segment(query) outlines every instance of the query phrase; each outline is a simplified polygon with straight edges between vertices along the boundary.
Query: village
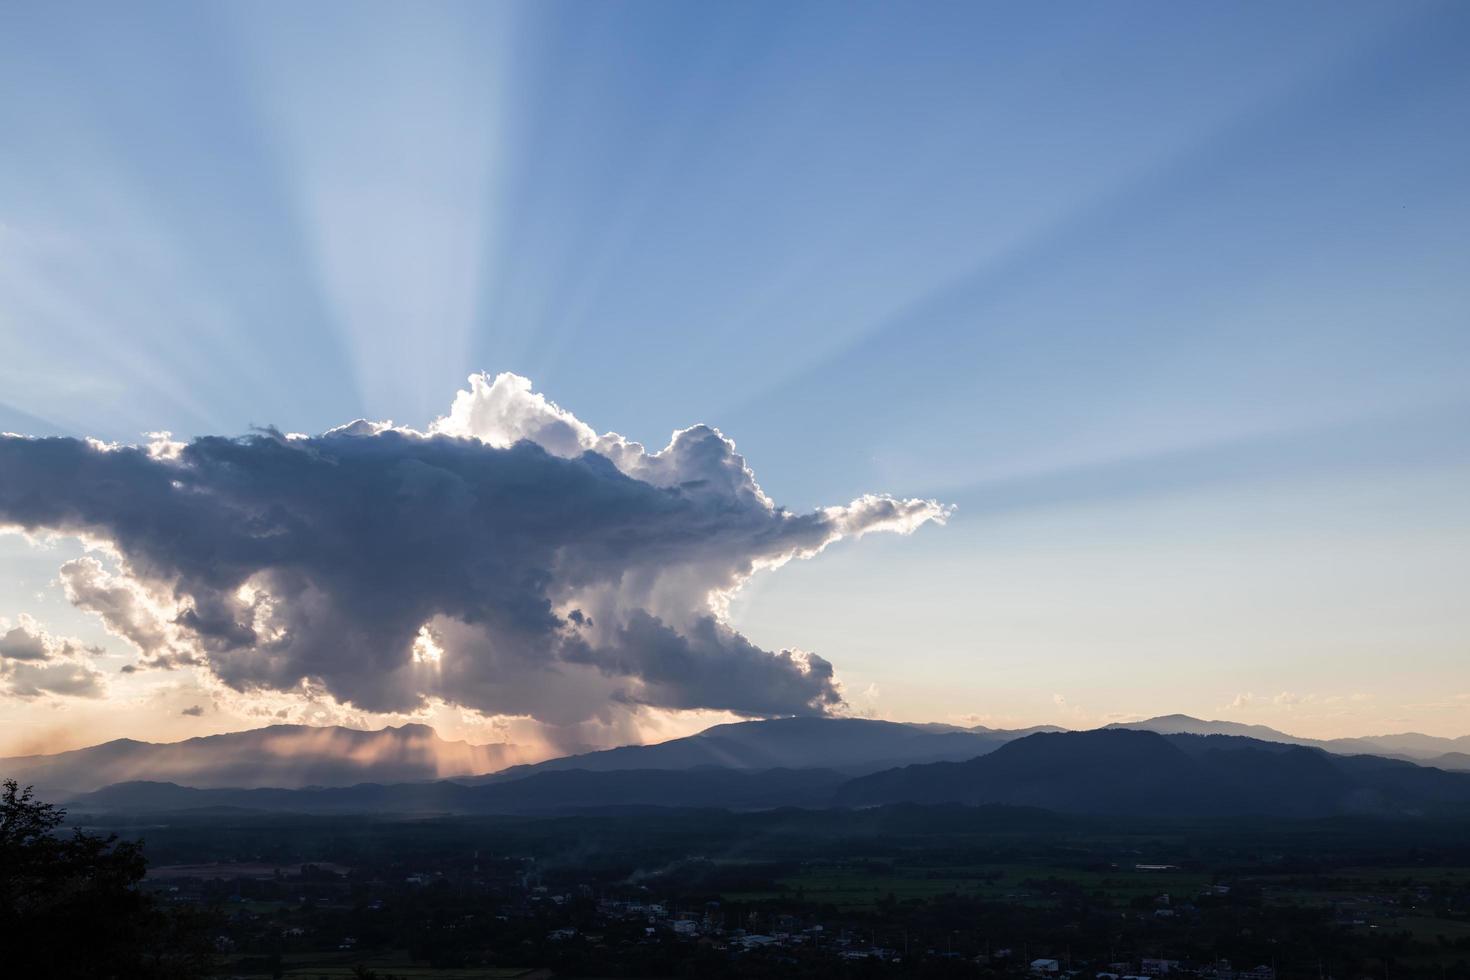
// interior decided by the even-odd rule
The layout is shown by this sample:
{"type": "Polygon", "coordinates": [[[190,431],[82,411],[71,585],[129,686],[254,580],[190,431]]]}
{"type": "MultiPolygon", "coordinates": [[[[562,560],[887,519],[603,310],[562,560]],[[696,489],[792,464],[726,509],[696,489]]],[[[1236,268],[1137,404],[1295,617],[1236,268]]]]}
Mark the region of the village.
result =
{"type": "MultiPolygon", "coordinates": [[[[1122,980],[1193,977],[1203,980],[1272,980],[1306,974],[1298,957],[1284,973],[1266,957],[1248,958],[1251,951],[1278,947],[1268,923],[1298,927],[1309,918],[1324,935],[1372,937],[1406,901],[1442,901],[1447,897],[1424,885],[1390,894],[1340,895],[1319,909],[1274,908],[1258,886],[1212,882],[1186,896],[1152,889],[1109,907],[1077,907],[1052,878],[1021,882],[998,903],[953,894],[860,910],[800,899],[715,894],[652,875],[642,881],[583,876],[526,856],[484,856],[476,850],[466,866],[378,869],[309,864],[277,869],[254,863],[158,867],[149,873],[148,888],[170,904],[216,908],[222,915],[214,945],[237,976],[311,976],[308,966],[405,960],[432,968],[549,968],[556,974],[579,975],[597,963],[628,976],[669,975],[693,966],[740,975],[1020,976],[1122,980]],[[1228,917],[1241,932],[1234,956],[1198,956],[1199,936],[1228,917]],[[1090,924],[1103,915],[1117,920],[1101,934],[1090,924]],[[1107,934],[1109,949],[1088,937],[1107,934]]],[[[1170,870],[1127,868],[1118,871],[1118,881],[1168,886],[1170,870]]]]}

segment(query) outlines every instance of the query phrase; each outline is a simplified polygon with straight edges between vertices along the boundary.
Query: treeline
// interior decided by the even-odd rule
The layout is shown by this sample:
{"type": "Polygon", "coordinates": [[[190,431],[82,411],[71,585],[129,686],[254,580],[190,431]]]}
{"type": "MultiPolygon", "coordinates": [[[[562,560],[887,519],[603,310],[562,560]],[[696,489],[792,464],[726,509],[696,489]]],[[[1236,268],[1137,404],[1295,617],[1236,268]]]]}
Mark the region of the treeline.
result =
{"type": "Polygon", "coordinates": [[[65,812],[9,780],[0,795],[0,936],[6,937],[0,952],[0,976],[57,980],[186,980],[212,975],[217,970],[212,931],[216,921],[209,912],[193,907],[166,907],[138,887],[147,869],[141,842],[85,833],[79,829],[62,833],[65,812]]]}

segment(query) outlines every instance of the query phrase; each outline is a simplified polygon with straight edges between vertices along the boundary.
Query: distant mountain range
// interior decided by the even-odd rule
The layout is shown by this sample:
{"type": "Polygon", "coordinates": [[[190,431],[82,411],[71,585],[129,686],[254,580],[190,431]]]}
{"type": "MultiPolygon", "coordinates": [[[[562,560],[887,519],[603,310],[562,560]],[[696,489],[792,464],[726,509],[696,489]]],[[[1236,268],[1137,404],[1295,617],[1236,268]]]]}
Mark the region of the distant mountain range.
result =
{"type": "Polygon", "coordinates": [[[1265,728],[1172,715],[1083,733],[1050,728],[1013,731],[856,719],[790,718],[715,726],[696,735],[652,745],[623,747],[521,765],[516,747],[444,741],[426,726],[410,725],[378,731],[282,726],[161,745],[123,740],[56,755],[0,759],[0,775],[36,784],[40,793],[82,809],[152,811],[225,807],[313,813],[535,813],[606,807],[719,807],[735,809],[878,805],[897,802],[1025,805],[1075,813],[1191,815],[1260,814],[1306,816],[1346,813],[1411,814],[1470,806],[1470,773],[1445,772],[1445,768],[1470,768],[1470,755],[1453,748],[1467,741],[1407,735],[1316,742],[1265,728]]]}
{"type": "Polygon", "coordinates": [[[270,787],[343,786],[368,781],[392,782],[439,779],[490,772],[520,762],[526,755],[514,745],[478,745],[442,739],[430,726],[412,724],[372,731],[335,727],[277,725],[248,731],[194,738],[174,743],[152,743],[123,739],[58,754],[0,758],[0,776],[35,785],[39,794],[53,797],[91,791],[113,783],[136,780],[172,781],[196,787],[270,787]]]}
{"type": "Polygon", "coordinates": [[[1375,756],[1334,754],[1315,747],[1279,743],[1233,735],[1161,734],[1153,731],[1119,728],[1027,736],[989,755],[964,762],[910,766],[854,779],[840,787],[832,802],[841,806],[867,806],[901,802],[1022,805],[1075,813],[1177,816],[1248,815],[1312,817],[1348,814],[1400,815],[1470,808],[1470,775],[1375,756]]]}
{"type": "Polygon", "coordinates": [[[683,769],[521,770],[522,775],[472,786],[450,781],[308,789],[200,789],[159,782],[127,782],[75,798],[70,805],[83,812],[109,811],[154,812],[215,808],[304,813],[412,813],[525,814],[649,807],[764,809],[779,807],[864,807],[902,803],[1024,806],[1075,814],[1179,817],[1380,815],[1470,814],[1470,776],[1380,757],[1335,755],[1318,748],[1269,742],[1237,736],[1174,734],[1122,729],[1035,734],[1010,741],[989,753],[963,762],[920,763],[852,778],[831,769],[750,769],[704,766],[683,769]]]}
{"type": "Polygon", "coordinates": [[[915,763],[964,760],[990,752],[1008,742],[1036,731],[1061,731],[1047,727],[1013,731],[843,718],[787,718],[717,725],[695,735],[650,745],[634,745],[563,757],[484,776],[481,781],[493,782],[522,777],[530,773],[576,769],[601,772],[635,769],[686,769],[698,766],[715,766],[734,769],[823,768],[854,775],[915,763]]]}
{"type": "Polygon", "coordinates": [[[1408,759],[1447,769],[1470,770],[1470,736],[1447,738],[1414,733],[1319,740],[1301,738],[1261,725],[1251,725],[1222,721],[1204,721],[1180,713],[1134,722],[1117,723],[1106,727],[1151,731],[1164,734],[1236,735],[1274,742],[1315,747],[1339,754],[1372,754],[1391,758],[1408,759]]]}
{"type": "Polygon", "coordinates": [[[783,806],[826,807],[847,778],[831,770],[774,769],[754,771],[710,767],[683,770],[557,771],[530,773],[520,779],[474,786],[449,781],[389,785],[365,784],[349,787],[300,789],[199,789],[158,782],[121,783],[73,799],[72,807],[84,810],[147,812],[224,808],[316,814],[341,813],[417,813],[524,814],[629,807],[721,808],[743,810],[767,809],[783,806]]]}
{"type": "Polygon", "coordinates": [[[197,788],[288,788],[350,786],[365,782],[390,783],[450,778],[494,782],[542,771],[565,770],[685,769],[700,765],[739,769],[832,768],[853,775],[909,763],[970,759],[1025,733],[856,719],[788,718],[718,725],[696,735],[652,745],[636,745],[558,758],[530,766],[521,765],[529,754],[515,746],[445,741],[429,726],[412,724],[369,732],[346,728],[280,725],[165,744],[122,739],[59,754],[0,758],[0,775],[36,785],[39,792],[55,796],[89,792],[114,783],[137,781],[172,782],[197,788]]]}

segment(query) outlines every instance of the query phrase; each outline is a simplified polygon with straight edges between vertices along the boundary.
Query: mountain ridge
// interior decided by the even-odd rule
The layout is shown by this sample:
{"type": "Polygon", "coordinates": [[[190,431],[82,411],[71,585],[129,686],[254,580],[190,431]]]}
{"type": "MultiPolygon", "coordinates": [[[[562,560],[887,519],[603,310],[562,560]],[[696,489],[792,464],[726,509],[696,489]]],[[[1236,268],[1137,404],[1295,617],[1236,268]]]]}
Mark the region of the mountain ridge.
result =
{"type": "Polygon", "coordinates": [[[444,778],[451,775],[471,775],[505,767],[526,757],[523,749],[507,744],[475,745],[467,742],[445,740],[430,726],[413,723],[374,730],[355,729],[342,726],[273,725],[158,744],[123,738],[60,753],[0,758],[0,776],[35,785],[41,793],[74,794],[140,778],[183,782],[203,788],[254,786],[298,788],[314,785],[349,785],[373,778],[400,781],[444,778]]]}
{"type": "MultiPolygon", "coordinates": [[[[967,761],[1031,734],[1065,732],[1053,725],[1011,730],[853,718],[795,717],[725,723],[691,735],[643,745],[628,745],[531,762],[527,750],[504,744],[479,745],[442,739],[431,726],[413,723],[370,730],[333,726],[274,725],[159,744],[123,738],[65,752],[0,758],[0,775],[26,782],[51,795],[73,795],[132,780],[171,782],[200,788],[294,788],[452,779],[474,785],[518,779],[534,772],[581,770],[686,769],[703,765],[743,770],[822,768],[856,776],[914,764],[967,761]]],[[[1311,747],[1341,755],[1367,754],[1459,771],[1470,771],[1470,737],[1451,739],[1414,733],[1325,740],[1299,738],[1269,727],[1174,714],[1105,726],[1104,730],[1132,730],[1251,738],[1264,742],[1311,747]]]]}
{"type": "Polygon", "coordinates": [[[202,789],[157,782],[120,783],[69,801],[84,812],[159,812],[206,809],[300,813],[491,814],[538,814],[629,807],[753,810],[783,808],[861,808],[899,804],[1027,807],[1083,815],[1183,818],[1253,816],[1308,818],[1355,815],[1408,818],[1432,814],[1470,815],[1470,773],[1454,773],[1383,757],[1337,755],[1316,747],[1267,742],[1236,735],[1163,734],[1133,729],[1098,729],[1089,731],[1034,733],[962,762],[918,763],[851,778],[831,768],[740,769],[706,765],[680,769],[530,769],[494,782],[466,783],[448,780],[390,785],[365,783],[350,787],[295,789],[202,789]]]}
{"type": "Polygon", "coordinates": [[[989,752],[1023,733],[987,729],[978,730],[928,724],[852,718],[793,717],[720,724],[692,735],[644,745],[631,745],[566,756],[511,768],[471,780],[475,782],[502,781],[534,772],[574,769],[609,771],[633,769],[679,769],[702,765],[713,765],[741,769],[800,768],[829,768],[852,774],[876,771],[907,763],[965,759],[989,752]]]}
{"type": "Polygon", "coordinates": [[[993,753],[964,762],[908,766],[854,779],[843,785],[833,801],[839,806],[871,806],[902,802],[1022,805],[1066,812],[1125,815],[1204,816],[1258,815],[1308,817],[1348,814],[1412,815],[1427,808],[1470,808],[1470,775],[1377,756],[1339,755],[1317,747],[1263,741],[1235,735],[1168,734],[1129,728],[1106,728],[1083,732],[1043,733],[1012,742],[993,753]]]}
{"type": "Polygon", "coordinates": [[[1295,736],[1264,725],[1212,720],[1208,721],[1181,714],[1170,714],[1138,721],[1114,723],[1104,727],[1108,729],[1150,730],[1163,734],[1206,734],[1241,735],[1267,741],[1318,747],[1337,754],[1367,754],[1429,762],[1443,761],[1448,768],[1470,769],[1470,735],[1451,738],[1411,732],[1323,739],[1313,739],[1295,736]]]}

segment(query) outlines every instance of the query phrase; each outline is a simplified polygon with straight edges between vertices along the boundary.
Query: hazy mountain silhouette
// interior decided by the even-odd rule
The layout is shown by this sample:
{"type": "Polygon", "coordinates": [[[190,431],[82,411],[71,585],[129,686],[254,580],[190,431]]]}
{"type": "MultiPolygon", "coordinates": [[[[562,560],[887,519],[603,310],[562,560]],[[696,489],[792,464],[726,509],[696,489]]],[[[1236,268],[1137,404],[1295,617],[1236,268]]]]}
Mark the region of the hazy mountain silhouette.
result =
{"type": "Polygon", "coordinates": [[[1226,735],[1248,737],[1266,741],[1290,744],[1308,744],[1321,746],[1325,743],[1299,738],[1266,726],[1225,721],[1208,721],[1181,714],[1172,714],[1133,722],[1123,722],[1106,725],[1105,729],[1124,729],[1148,731],[1164,734],[1226,735]]]}
{"type": "MultiPolygon", "coordinates": [[[[1455,803],[1469,777],[1401,762],[1396,749],[1427,751],[1460,741],[1412,735],[1321,742],[1299,739],[1266,727],[1172,715],[1088,732],[1012,731],[841,718],[789,718],[719,725],[692,736],[644,746],[628,746],[517,766],[516,747],[445,741],[426,725],[408,725],[371,732],[335,727],[279,726],[164,744],[120,740],[63,754],[0,759],[0,776],[13,777],[61,799],[109,787],[85,802],[101,808],[164,809],[221,806],[332,812],[517,812],[610,805],[759,807],[951,802],[1026,805],[1069,812],[1186,814],[1263,812],[1302,815],[1347,812],[1394,812],[1455,803]],[[1382,740],[1390,746],[1373,757],[1342,754],[1382,740]]],[[[1419,762],[1448,769],[1470,769],[1470,754],[1449,751],[1419,762]]]]}
{"type": "Polygon", "coordinates": [[[1367,753],[1428,760],[1441,758],[1445,755],[1464,755],[1470,752],[1470,736],[1448,738],[1411,733],[1335,739],[1322,743],[1335,751],[1367,753]]]}
{"type": "Polygon", "coordinates": [[[828,768],[855,775],[911,763],[974,758],[1026,733],[941,725],[917,725],[861,719],[786,718],[719,725],[692,736],[650,745],[636,745],[579,754],[530,765],[521,764],[526,754],[514,746],[443,741],[428,725],[407,725],[371,732],[338,727],[278,726],[169,743],[152,743],[123,739],[60,754],[0,759],[0,776],[9,776],[55,795],[71,795],[122,782],[169,782],[197,788],[293,788],[450,779],[471,782],[499,782],[536,772],[570,770],[689,769],[700,765],[745,770],[828,768]]]}
{"type": "Polygon", "coordinates": [[[961,763],[915,765],[855,779],[842,786],[833,801],[840,805],[861,806],[901,802],[1025,805],[1072,813],[1194,816],[1254,814],[1304,817],[1356,813],[1410,813],[1427,809],[1470,807],[1470,775],[1420,766],[1406,761],[1367,756],[1339,756],[1318,748],[1270,742],[1234,735],[1163,734],[1124,727],[1084,732],[1044,733],[1013,741],[989,755],[961,763]]]}
{"type": "Polygon", "coordinates": [[[1381,757],[1336,755],[1321,749],[1226,735],[1163,734],[1126,729],[1032,734],[968,761],[913,764],[851,779],[832,769],[697,767],[678,769],[522,769],[474,786],[452,781],[307,789],[200,789],[155,782],[124,783],[72,799],[72,807],[86,811],[159,811],[224,807],[309,813],[534,813],[614,807],[716,807],[732,809],[884,805],[902,803],[1024,806],[1075,814],[1195,817],[1247,815],[1314,817],[1350,814],[1407,815],[1470,808],[1470,776],[1381,757]]]}
{"type": "Polygon", "coordinates": [[[533,773],[512,781],[473,786],[449,782],[300,789],[200,789],[159,782],[127,782],[73,798],[69,805],[77,811],[157,812],[211,808],[228,808],[309,813],[428,813],[517,814],[614,807],[710,807],[730,809],[765,809],[783,806],[825,807],[845,777],[835,771],[774,769],[756,772],[704,766],[688,770],[557,771],[533,773]]]}
{"type": "Polygon", "coordinates": [[[596,771],[639,769],[685,769],[697,766],[716,766],[735,769],[829,768],[855,775],[911,763],[969,759],[989,752],[1026,733],[858,719],[804,717],[741,722],[715,726],[697,734],[660,743],[622,747],[564,757],[513,768],[486,778],[482,781],[503,781],[536,772],[576,769],[596,771]]]}
{"type": "Polygon", "coordinates": [[[1320,740],[1297,737],[1266,726],[1215,720],[1207,721],[1180,714],[1173,714],[1132,722],[1113,723],[1106,728],[1151,731],[1164,734],[1231,735],[1250,737],[1266,741],[1317,747],[1339,754],[1365,754],[1426,761],[1444,768],[1467,768],[1466,761],[1456,757],[1470,753],[1470,736],[1450,738],[1411,733],[1320,740]]]}
{"type": "Polygon", "coordinates": [[[37,786],[38,791],[54,796],[85,792],[115,783],[136,780],[172,781],[198,787],[263,787],[348,786],[368,780],[390,782],[437,779],[493,771],[522,760],[520,749],[506,745],[478,745],[442,739],[430,726],[412,724],[366,732],[349,728],[281,725],[240,732],[194,738],[174,743],[152,743],[123,739],[58,754],[0,758],[0,776],[37,786]]]}

